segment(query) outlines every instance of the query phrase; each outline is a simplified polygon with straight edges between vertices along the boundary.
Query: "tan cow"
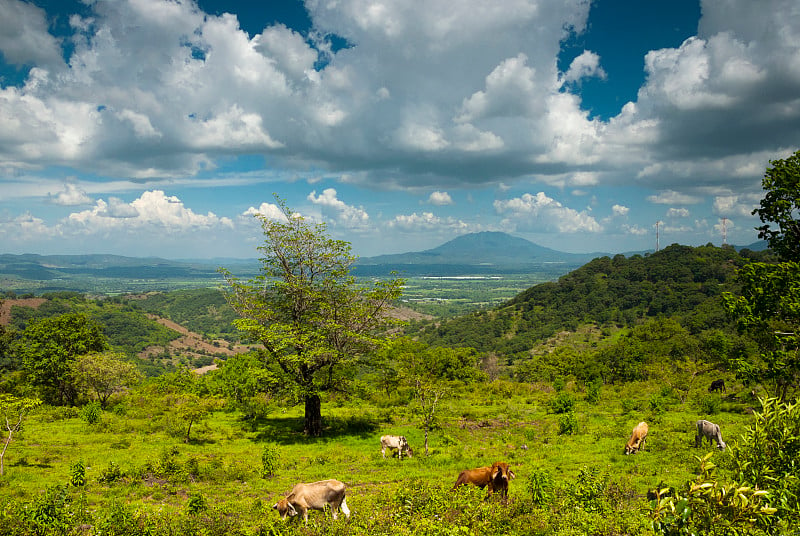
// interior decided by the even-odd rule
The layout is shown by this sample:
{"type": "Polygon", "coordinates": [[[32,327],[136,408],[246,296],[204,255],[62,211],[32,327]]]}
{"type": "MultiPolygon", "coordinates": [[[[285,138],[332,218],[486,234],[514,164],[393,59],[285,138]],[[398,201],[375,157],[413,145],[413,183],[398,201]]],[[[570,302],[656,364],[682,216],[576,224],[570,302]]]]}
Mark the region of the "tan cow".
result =
{"type": "Polygon", "coordinates": [[[308,523],[308,510],[324,510],[326,504],[330,506],[334,521],[337,517],[339,508],[348,519],[351,513],[346,503],[345,493],[346,487],[342,482],[332,479],[310,483],[299,483],[294,486],[290,494],[273,505],[273,509],[277,510],[283,520],[288,516],[302,515],[305,523],[308,523]]]}
{"type": "Polygon", "coordinates": [[[638,452],[644,448],[644,444],[648,433],[648,426],[646,422],[643,421],[635,426],[630,437],[625,446],[625,454],[627,455],[638,452]]]}
{"type": "Polygon", "coordinates": [[[507,498],[508,488],[509,482],[516,476],[510,469],[507,463],[498,461],[489,466],[468,470],[461,471],[456,482],[453,487],[453,490],[462,485],[471,484],[477,486],[481,489],[488,486],[488,493],[487,498],[496,491],[500,493],[504,500],[507,498]]]}
{"type": "Polygon", "coordinates": [[[389,449],[391,455],[391,451],[396,450],[398,451],[398,456],[401,460],[405,451],[408,457],[413,457],[413,452],[409,445],[407,439],[403,436],[385,435],[380,437],[381,447],[381,451],[384,459],[386,456],[386,450],[389,449]]]}

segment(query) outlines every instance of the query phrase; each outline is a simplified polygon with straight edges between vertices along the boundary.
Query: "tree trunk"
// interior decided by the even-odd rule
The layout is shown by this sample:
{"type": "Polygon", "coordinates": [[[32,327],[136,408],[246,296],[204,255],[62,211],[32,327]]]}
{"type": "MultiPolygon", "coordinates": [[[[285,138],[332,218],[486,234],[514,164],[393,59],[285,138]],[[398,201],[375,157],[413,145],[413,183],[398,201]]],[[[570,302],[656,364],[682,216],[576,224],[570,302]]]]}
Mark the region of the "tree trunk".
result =
{"type": "Polygon", "coordinates": [[[319,394],[310,394],[305,396],[305,416],[304,433],[309,436],[313,437],[317,437],[321,436],[322,432],[321,401],[319,394]]]}

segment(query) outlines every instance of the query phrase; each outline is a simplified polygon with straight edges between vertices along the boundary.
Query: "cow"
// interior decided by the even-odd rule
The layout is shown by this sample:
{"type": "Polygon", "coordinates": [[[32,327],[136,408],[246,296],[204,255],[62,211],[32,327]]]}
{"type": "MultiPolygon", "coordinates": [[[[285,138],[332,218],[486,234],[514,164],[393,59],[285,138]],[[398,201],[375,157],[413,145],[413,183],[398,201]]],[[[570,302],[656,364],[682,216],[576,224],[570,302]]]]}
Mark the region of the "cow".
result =
{"type": "Polygon", "coordinates": [[[709,393],[714,393],[712,392],[719,391],[726,392],[726,389],[724,379],[719,379],[712,381],[708,390],[709,393]]]}
{"type": "Polygon", "coordinates": [[[704,436],[712,446],[715,441],[719,450],[725,450],[726,444],[722,439],[721,433],[719,425],[713,423],[709,421],[701,419],[696,422],[696,428],[695,447],[700,449],[704,436]]]}
{"type": "Polygon", "coordinates": [[[499,492],[505,502],[507,498],[509,482],[517,476],[510,469],[508,463],[496,461],[490,466],[461,471],[452,489],[453,491],[461,485],[472,484],[482,489],[488,486],[488,493],[487,498],[491,497],[494,492],[499,492]]]}
{"type": "Polygon", "coordinates": [[[638,452],[638,451],[643,449],[648,432],[648,426],[646,422],[643,421],[635,426],[630,437],[625,446],[624,453],[627,455],[638,452]]]}
{"type": "Polygon", "coordinates": [[[398,456],[401,460],[404,450],[408,457],[413,457],[413,452],[404,436],[385,435],[380,437],[381,447],[381,451],[384,459],[386,456],[386,450],[389,449],[398,451],[398,456]]]}
{"type": "Polygon", "coordinates": [[[329,479],[311,483],[299,483],[294,486],[290,494],[273,505],[273,509],[277,510],[282,520],[285,520],[287,516],[294,516],[301,514],[306,525],[308,521],[308,509],[324,511],[326,505],[330,506],[333,518],[337,519],[339,508],[346,517],[350,518],[350,511],[346,503],[345,493],[346,487],[342,482],[334,479],[329,479]]]}

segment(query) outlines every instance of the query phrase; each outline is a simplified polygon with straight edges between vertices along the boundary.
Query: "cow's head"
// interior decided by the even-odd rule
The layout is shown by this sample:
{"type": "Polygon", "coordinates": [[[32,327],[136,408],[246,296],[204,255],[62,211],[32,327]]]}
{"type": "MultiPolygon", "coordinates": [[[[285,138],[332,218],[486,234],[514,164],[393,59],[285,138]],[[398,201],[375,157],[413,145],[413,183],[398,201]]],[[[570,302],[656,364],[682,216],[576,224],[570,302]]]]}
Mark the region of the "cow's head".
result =
{"type": "Polygon", "coordinates": [[[294,507],[287,499],[282,499],[273,505],[273,509],[277,510],[282,520],[285,520],[287,516],[296,516],[297,512],[294,507]]]}
{"type": "Polygon", "coordinates": [[[503,483],[507,485],[509,481],[515,478],[515,474],[510,469],[507,463],[503,462],[494,462],[491,468],[490,475],[491,480],[496,483],[503,483]]]}

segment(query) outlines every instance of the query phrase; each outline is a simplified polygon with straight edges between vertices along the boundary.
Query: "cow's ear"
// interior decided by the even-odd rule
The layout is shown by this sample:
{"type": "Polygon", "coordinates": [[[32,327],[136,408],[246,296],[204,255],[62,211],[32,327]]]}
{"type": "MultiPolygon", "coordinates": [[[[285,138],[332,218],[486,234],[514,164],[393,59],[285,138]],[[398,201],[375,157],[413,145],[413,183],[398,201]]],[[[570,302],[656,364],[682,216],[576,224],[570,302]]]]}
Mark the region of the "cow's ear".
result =
{"type": "Polygon", "coordinates": [[[277,510],[278,508],[278,503],[275,503],[272,507],[272,508],[277,510]]]}
{"type": "Polygon", "coordinates": [[[490,473],[490,478],[493,479],[500,473],[501,473],[501,469],[500,467],[495,465],[496,466],[492,466],[490,473]]]}
{"type": "Polygon", "coordinates": [[[294,516],[297,515],[297,512],[291,502],[289,502],[288,505],[289,510],[289,514],[290,516],[294,516]]]}
{"type": "Polygon", "coordinates": [[[514,472],[510,470],[509,469],[508,475],[509,473],[509,478],[510,480],[515,478],[516,476],[514,472]]]}

